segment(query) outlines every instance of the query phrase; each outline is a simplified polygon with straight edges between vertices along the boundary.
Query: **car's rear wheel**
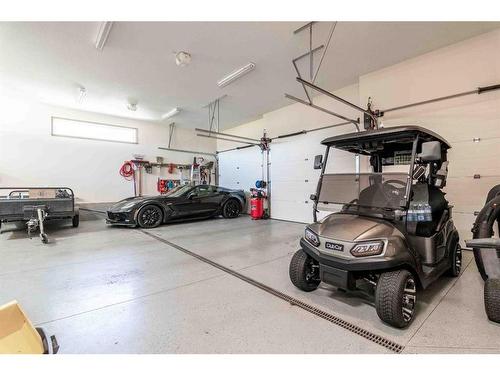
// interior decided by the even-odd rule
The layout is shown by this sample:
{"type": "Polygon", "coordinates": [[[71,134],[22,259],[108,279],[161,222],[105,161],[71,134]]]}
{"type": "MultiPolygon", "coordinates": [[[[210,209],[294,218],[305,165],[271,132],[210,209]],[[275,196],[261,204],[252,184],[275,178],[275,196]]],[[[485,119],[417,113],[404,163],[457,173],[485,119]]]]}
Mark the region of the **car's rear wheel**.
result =
{"type": "Polygon", "coordinates": [[[416,304],[416,282],[414,277],[408,270],[399,270],[382,273],[377,283],[375,297],[376,311],[381,320],[397,328],[403,328],[409,325],[413,320],[415,316],[416,304]]]}
{"type": "Polygon", "coordinates": [[[313,258],[308,255],[300,248],[292,257],[289,268],[289,275],[292,282],[296,287],[304,291],[308,292],[316,290],[321,282],[319,278],[319,265],[313,258]]]}
{"type": "Polygon", "coordinates": [[[241,206],[239,202],[235,199],[230,199],[224,204],[222,212],[224,218],[235,218],[239,216],[241,212],[241,206]]]}
{"type": "Polygon", "coordinates": [[[138,213],[137,218],[138,225],[142,228],[154,228],[158,226],[162,223],[163,219],[163,213],[161,209],[157,206],[153,205],[146,205],[140,209],[138,213]]]}

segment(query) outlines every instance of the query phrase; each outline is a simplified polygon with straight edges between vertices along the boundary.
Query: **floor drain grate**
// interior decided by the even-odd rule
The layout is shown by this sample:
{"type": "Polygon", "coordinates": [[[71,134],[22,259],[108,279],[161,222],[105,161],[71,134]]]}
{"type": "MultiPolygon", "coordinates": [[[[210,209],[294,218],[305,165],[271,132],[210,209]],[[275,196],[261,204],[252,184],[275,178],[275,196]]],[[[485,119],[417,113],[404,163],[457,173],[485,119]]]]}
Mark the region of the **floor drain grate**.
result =
{"type": "Polygon", "coordinates": [[[391,340],[360,327],[345,320],[302,301],[288,295],[255,280],[231,269],[193,252],[145,230],[138,229],[143,233],[150,237],[166,244],[186,254],[198,259],[248,283],[277,297],[293,305],[301,308],[313,314],[347,330],[367,339],[396,353],[401,353],[405,347],[391,340]]]}

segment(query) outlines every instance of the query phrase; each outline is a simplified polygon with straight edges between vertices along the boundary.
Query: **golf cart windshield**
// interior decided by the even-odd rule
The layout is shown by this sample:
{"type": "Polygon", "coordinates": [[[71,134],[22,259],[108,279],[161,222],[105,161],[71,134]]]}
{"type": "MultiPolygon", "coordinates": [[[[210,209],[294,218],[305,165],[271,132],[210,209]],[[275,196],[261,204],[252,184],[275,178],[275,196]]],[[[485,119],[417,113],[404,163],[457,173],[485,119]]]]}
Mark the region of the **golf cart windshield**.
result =
{"type": "Polygon", "coordinates": [[[325,204],[346,204],[365,207],[392,209],[399,209],[406,206],[407,200],[406,196],[408,180],[408,174],[402,173],[350,173],[348,174],[324,174],[322,178],[318,202],[325,204]]]}

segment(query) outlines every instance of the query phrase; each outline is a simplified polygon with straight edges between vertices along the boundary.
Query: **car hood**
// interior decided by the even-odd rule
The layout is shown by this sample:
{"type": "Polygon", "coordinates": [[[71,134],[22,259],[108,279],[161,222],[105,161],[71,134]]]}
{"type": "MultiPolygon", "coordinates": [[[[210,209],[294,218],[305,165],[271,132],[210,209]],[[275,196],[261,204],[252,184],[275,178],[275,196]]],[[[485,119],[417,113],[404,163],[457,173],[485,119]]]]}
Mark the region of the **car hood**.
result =
{"type": "Polygon", "coordinates": [[[174,197],[170,198],[162,196],[163,197],[147,196],[141,196],[139,197],[132,197],[124,199],[112,205],[109,209],[109,211],[129,211],[134,209],[140,206],[144,203],[158,201],[159,203],[160,199],[162,203],[167,203],[170,201],[174,201],[178,199],[174,197]]]}
{"type": "Polygon", "coordinates": [[[401,235],[401,233],[389,222],[375,218],[361,216],[350,214],[342,214],[336,213],[328,216],[320,222],[311,224],[309,228],[320,236],[323,237],[345,241],[360,241],[383,238],[388,238],[395,235],[401,235]]]}

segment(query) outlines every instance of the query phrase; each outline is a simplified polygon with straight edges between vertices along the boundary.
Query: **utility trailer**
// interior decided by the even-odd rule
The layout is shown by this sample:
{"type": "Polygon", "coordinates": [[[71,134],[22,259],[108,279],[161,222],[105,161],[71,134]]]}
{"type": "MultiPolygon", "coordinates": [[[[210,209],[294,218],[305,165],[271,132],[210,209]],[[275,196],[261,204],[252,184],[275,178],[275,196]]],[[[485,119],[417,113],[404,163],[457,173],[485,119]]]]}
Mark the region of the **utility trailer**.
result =
{"type": "Polygon", "coordinates": [[[0,187],[0,229],[2,224],[6,222],[25,222],[27,226],[28,235],[31,239],[31,234],[39,228],[41,241],[48,244],[48,237],[44,229],[44,222],[47,220],[60,219],[71,219],[73,227],[78,227],[79,223],[79,211],[75,204],[74,192],[71,188],[65,187],[0,187]]]}

